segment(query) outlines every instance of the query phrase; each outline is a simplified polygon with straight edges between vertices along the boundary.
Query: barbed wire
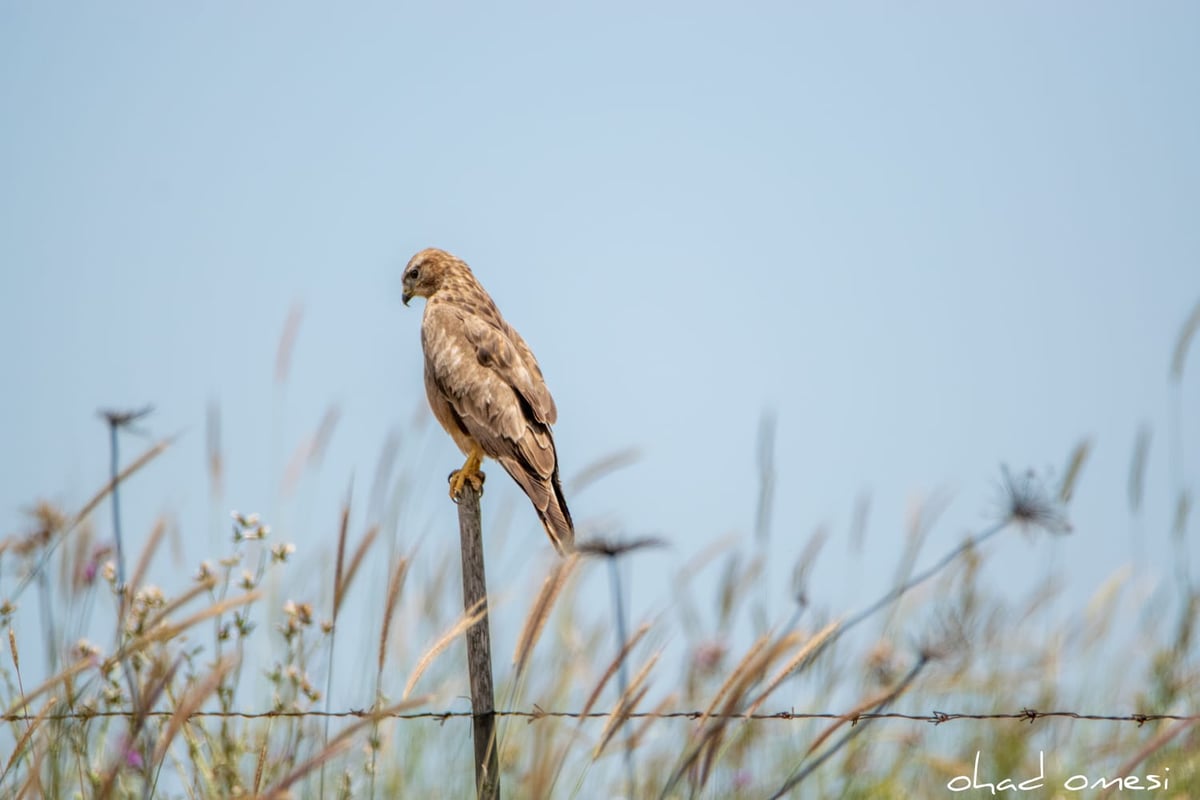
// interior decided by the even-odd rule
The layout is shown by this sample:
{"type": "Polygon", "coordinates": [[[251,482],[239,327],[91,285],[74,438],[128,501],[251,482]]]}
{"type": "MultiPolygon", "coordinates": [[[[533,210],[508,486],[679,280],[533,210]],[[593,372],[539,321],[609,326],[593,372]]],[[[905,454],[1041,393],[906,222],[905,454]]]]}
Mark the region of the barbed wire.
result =
{"type": "MultiPolygon", "coordinates": [[[[848,714],[829,712],[797,712],[793,710],[750,714],[712,713],[696,710],[633,712],[622,716],[631,719],[741,720],[764,721],[842,720],[853,723],[875,720],[891,720],[921,722],[937,725],[960,720],[987,721],[1018,720],[1032,723],[1040,719],[1054,718],[1087,721],[1134,723],[1140,727],[1150,722],[1165,721],[1200,722],[1200,715],[1162,714],[1093,714],[1070,711],[1046,711],[1024,708],[1017,712],[971,713],[932,711],[928,714],[912,714],[900,712],[868,712],[848,714]]],[[[405,720],[427,719],[444,722],[450,719],[474,717],[472,711],[379,712],[368,709],[350,709],[339,711],[303,710],[231,711],[193,711],[187,718],[233,718],[250,719],[293,718],[371,718],[405,720]]],[[[122,710],[96,710],[44,714],[40,718],[47,721],[60,721],[139,716],[146,718],[172,717],[176,713],[167,709],[138,712],[122,710]]],[[[536,706],[530,710],[497,710],[491,713],[498,717],[525,718],[531,723],[543,718],[604,719],[613,716],[611,711],[584,712],[543,709],[536,706]]],[[[36,714],[5,713],[0,719],[5,722],[28,722],[39,718],[36,714]]]]}

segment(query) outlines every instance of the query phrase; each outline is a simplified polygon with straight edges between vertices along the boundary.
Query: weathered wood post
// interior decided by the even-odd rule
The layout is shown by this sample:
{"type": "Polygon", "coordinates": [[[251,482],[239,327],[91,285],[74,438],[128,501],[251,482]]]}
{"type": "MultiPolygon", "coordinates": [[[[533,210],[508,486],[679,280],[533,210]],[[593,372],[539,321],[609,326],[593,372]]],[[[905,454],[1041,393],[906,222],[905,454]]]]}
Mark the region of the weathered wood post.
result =
{"type": "Polygon", "coordinates": [[[495,722],[494,695],[486,582],[481,526],[480,494],[468,481],[462,488],[458,504],[461,546],[464,608],[468,614],[484,610],[482,618],[466,632],[466,639],[471,697],[475,762],[476,796],[479,800],[500,800],[500,790],[495,722]]]}

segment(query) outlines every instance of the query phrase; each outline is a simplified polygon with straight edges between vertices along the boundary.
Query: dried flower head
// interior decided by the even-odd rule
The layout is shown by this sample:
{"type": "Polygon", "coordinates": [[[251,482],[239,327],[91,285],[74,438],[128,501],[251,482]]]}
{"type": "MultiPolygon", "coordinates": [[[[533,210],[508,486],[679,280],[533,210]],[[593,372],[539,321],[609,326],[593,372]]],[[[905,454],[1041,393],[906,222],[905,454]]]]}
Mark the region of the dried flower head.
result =
{"type": "Polygon", "coordinates": [[[575,550],[583,555],[615,557],[640,549],[666,547],[668,542],[660,538],[652,537],[646,537],[625,541],[600,537],[594,537],[584,542],[577,543],[575,550]]]}
{"type": "Polygon", "coordinates": [[[32,508],[27,510],[26,514],[32,521],[32,527],[25,534],[15,537],[11,545],[13,552],[20,556],[26,556],[36,552],[48,544],[57,533],[66,527],[68,519],[65,513],[47,501],[40,501],[32,508]]]}
{"type": "Polygon", "coordinates": [[[715,672],[721,665],[728,651],[727,645],[723,642],[715,640],[710,640],[698,644],[693,653],[693,664],[698,671],[703,674],[710,674],[715,672]]]}
{"type": "Polygon", "coordinates": [[[272,546],[271,551],[272,562],[285,563],[295,552],[296,548],[293,543],[279,543],[272,546]]]}
{"type": "Polygon", "coordinates": [[[75,644],[72,651],[74,658],[78,660],[87,659],[93,663],[93,665],[99,666],[101,650],[98,646],[86,639],[81,638],[75,644]]]}
{"type": "Polygon", "coordinates": [[[1002,502],[1006,518],[1027,530],[1040,529],[1059,536],[1071,532],[1071,526],[1061,505],[1047,490],[1043,482],[1030,470],[1019,476],[1013,476],[1009,469],[1003,468],[1002,502]]]}

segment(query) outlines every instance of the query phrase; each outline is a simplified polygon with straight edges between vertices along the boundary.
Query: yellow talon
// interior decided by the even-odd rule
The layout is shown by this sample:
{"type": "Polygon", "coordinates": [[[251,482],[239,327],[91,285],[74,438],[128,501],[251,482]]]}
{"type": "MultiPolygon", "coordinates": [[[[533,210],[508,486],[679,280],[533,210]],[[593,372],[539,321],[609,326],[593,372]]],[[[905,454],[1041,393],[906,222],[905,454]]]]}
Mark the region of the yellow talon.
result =
{"type": "Polygon", "coordinates": [[[458,503],[464,485],[469,482],[476,492],[481,495],[485,476],[480,470],[484,453],[476,446],[471,452],[462,468],[449,474],[449,496],[458,503]]]}

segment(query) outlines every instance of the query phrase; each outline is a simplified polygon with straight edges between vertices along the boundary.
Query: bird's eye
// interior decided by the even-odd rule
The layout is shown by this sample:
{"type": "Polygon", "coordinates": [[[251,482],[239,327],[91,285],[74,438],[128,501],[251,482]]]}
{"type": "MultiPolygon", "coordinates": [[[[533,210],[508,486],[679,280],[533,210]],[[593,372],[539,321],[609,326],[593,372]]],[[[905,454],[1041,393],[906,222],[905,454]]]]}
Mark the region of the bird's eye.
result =
{"type": "Polygon", "coordinates": [[[411,280],[415,280],[419,279],[420,273],[419,268],[415,267],[409,270],[408,277],[411,280]]]}

